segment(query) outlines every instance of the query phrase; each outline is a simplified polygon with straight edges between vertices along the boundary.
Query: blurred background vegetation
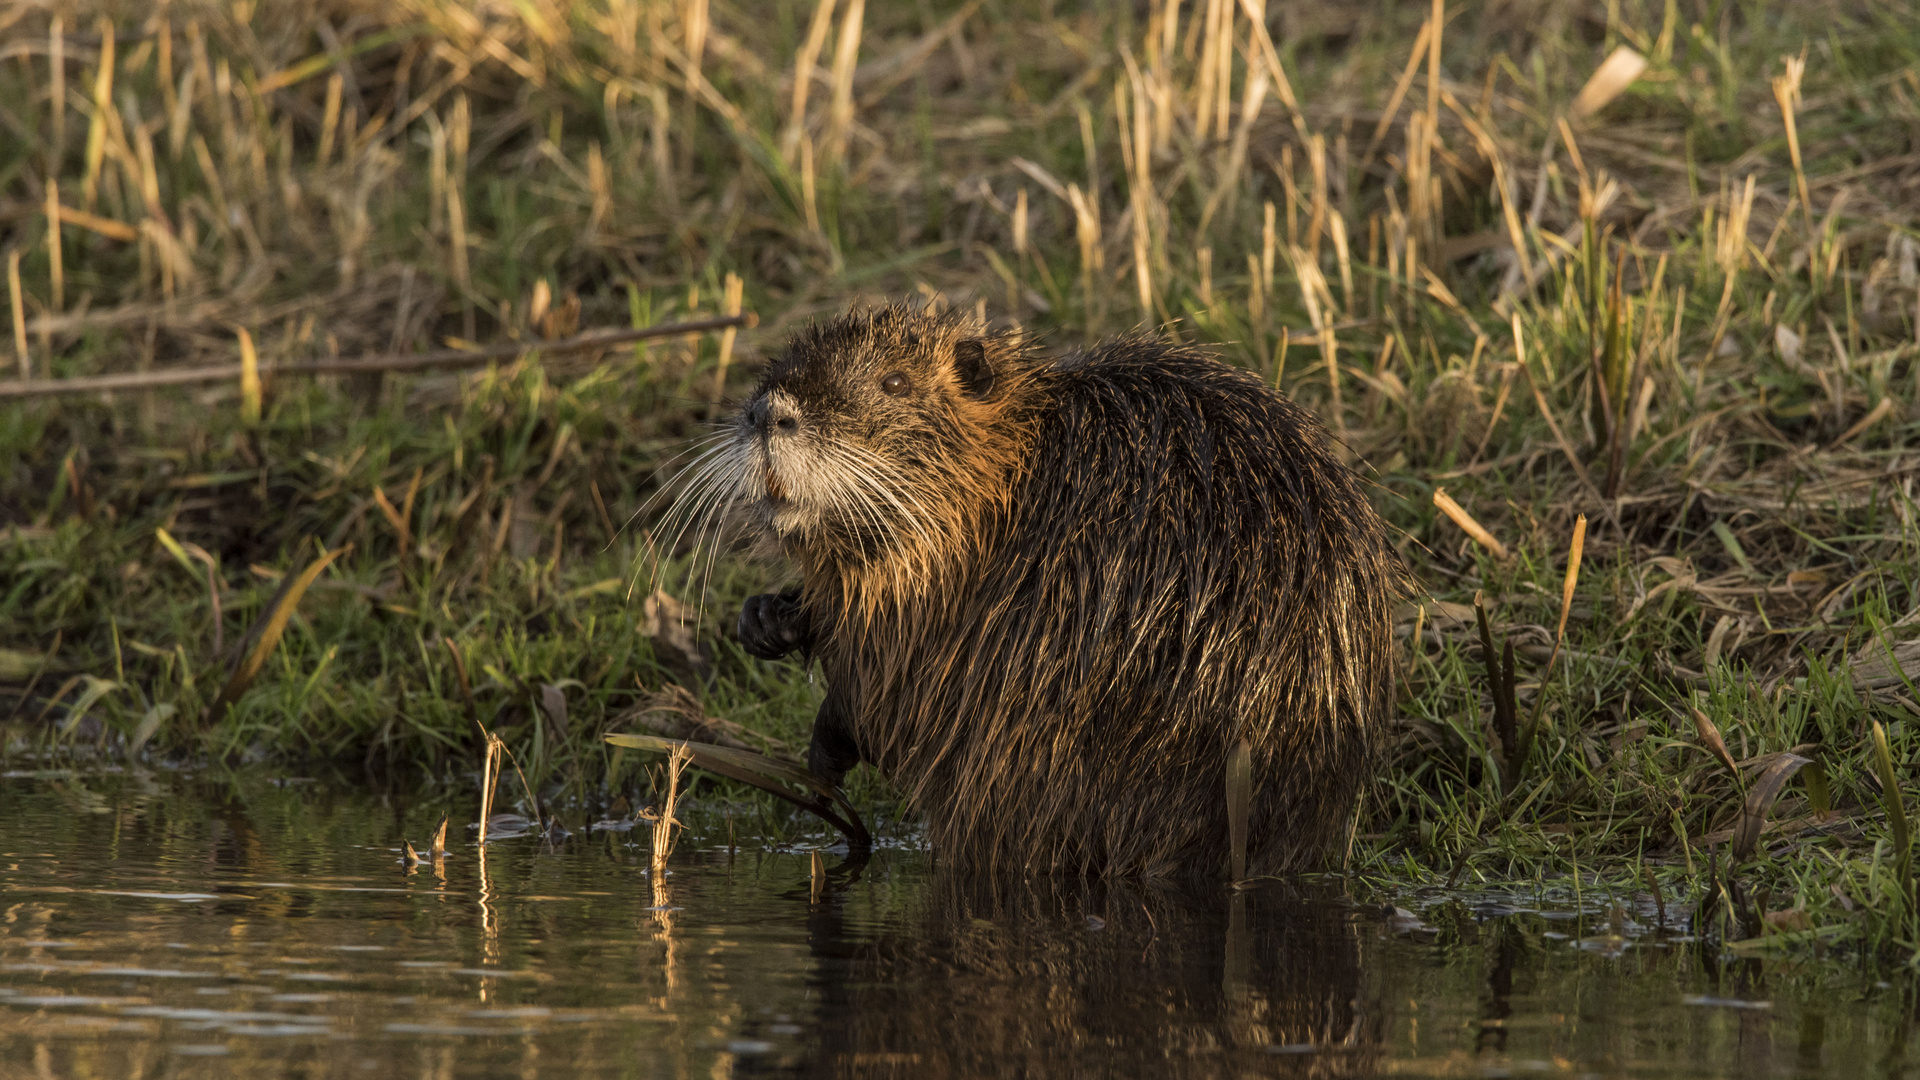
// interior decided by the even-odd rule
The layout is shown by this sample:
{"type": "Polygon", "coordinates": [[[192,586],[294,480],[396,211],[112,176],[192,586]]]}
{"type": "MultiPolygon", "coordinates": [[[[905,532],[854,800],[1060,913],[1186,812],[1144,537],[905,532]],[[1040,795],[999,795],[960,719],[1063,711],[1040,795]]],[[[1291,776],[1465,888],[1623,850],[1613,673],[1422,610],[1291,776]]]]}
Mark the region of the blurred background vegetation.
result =
{"type": "MultiPolygon", "coordinates": [[[[752,662],[729,638],[737,601],[785,572],[730,557],[700,568],[648,532],[679,457],[795,325],[864,297],[920,295],[1033,327],[1061,348],[1143,324],[1201,343],[1283,387],[1341,433],[1428,593],[1404,611],[1405,691],[1394,761],[1357,816],[1345,865],[1403,886],[1594,871],[1623,888],[1673,889],[1730,938],[1916,942],[1905,804],[1920,695],[1920,615],[1913,505],[1920,174],[1920,21],[1907,3],[1503,0],[1482,5],[1186,3],[541,0],[0,6],[0,217],[12,315],[0,388],[0,744],[8,755],[315,763],[468,777],[484,752],[476,721],[501,736],[562,820],[645,801],[645,764],[601,745],[606,730],[702,735],[779,753],[802,743],[820,690],[800,665],[752,662]],[[757,328],[590,350],[525,354],[470,373],[274,376],[278,365],[522,342],[745,310],[757,328]],[[259,377],[43,397],[37,380],[166,373],[243,361],[259,377]],[[1577,582],[1567,568],[1580,514],[1588,520],[1577,582]],[[282,587],[334,551],[305,594],[282,587]]],[[[892,798],[864,774],[855,799],[892,798]]]]}

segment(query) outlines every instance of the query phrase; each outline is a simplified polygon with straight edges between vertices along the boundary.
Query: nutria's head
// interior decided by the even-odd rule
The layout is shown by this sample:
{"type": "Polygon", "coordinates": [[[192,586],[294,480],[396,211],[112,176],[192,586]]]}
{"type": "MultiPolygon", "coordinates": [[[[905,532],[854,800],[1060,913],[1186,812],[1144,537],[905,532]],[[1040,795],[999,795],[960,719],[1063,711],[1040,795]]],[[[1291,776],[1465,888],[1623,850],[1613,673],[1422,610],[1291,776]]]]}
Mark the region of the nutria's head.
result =
{"type": "Polygon", "coordinates": [[[804,329],[768,365],[760,382],[735,416],[720,450],[749,524],[770,537],[809,574],[822,571],[906,585],[976,546],[983,516],[1004,503],[1026,441],[1022,390],[1031,383],[1032,362],[1017,335],[991,332],[971,315],[897,305],[854,312],[804,329]]]}

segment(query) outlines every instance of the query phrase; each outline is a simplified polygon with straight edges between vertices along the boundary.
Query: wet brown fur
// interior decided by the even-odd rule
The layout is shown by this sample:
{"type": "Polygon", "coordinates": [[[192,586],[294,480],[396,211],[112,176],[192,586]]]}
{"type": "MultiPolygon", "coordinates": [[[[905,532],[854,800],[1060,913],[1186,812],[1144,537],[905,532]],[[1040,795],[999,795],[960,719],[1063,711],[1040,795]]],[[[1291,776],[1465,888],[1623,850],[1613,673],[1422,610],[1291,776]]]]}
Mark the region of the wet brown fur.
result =
{"type": "Polygon", "coordinates": [[[1368,783],[1391,702],[1390,611],[1404,574],[1379,519],[1315,419],[1254,379],[1195,349],[1134,335],[1057,358],[963,316],[898,305],[855,312],[803,331],[771,365],[716,456],[724,498],[777,543],[804,578],[796,606],[829,685],[809,759],[833,779],[855,760],[871,763],[911,794],[940,857],[987,872],[1010,868],[1149,875],[1223,867],[1229,847],[1224,774],[1235,745],[1246,740],[1254,762],[1249,871],[1272,872],[1305,866],[1342,839],[1355,794],[1368,783]],[[882,393],[879,381],[897,371],[912,382],[905,398],[882,393]],[[786,437],[768,433],[787,416],[786,437]]]}

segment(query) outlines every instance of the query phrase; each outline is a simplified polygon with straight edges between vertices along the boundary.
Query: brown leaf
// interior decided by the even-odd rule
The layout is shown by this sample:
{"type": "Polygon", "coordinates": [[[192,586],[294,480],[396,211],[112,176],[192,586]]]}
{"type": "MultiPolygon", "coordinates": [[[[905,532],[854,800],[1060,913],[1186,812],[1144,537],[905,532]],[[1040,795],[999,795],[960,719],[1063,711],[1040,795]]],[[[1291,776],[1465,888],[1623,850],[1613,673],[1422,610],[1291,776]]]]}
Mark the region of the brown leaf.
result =
{"type": "Polygon", "coordinates": [[[1739,771],[1717,727],[1705,713],[1697,708],[1692,708],[1692,712],[1701,744],[1709,751],[1737,778],[1739,771]]]}
{"type": "Polygon", "coordinates": [[[720,746],[757,753],[760,743],[777,753],[786,751],[786,746],[778,740],[750,733],[744,726],[726,719],[707,715],[702,705],[693,694],[678,684],[670,683],[613,719],[612,727],[637,726],[662,737],[720,746]]]}
{"type": "Polygon", "coordinates": [[[1780,753],[1762,771],[1754,783],[1743,806],[1732,842],[1732,852],[1735,863],[1745,861],[1753,853],[1764,826],[1767,813],[1793,775],[1801,768],[1810,763],[1811,759],[1793,753],[1780,753]]]}

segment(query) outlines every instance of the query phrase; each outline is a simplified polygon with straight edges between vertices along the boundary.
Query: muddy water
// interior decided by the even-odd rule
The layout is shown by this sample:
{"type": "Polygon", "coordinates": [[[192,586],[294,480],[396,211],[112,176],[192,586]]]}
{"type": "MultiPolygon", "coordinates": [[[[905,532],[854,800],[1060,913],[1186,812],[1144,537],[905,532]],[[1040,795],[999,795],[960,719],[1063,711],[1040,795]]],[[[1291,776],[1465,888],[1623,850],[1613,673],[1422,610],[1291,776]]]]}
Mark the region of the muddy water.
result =
{"type": "Polygon", "coordinates": [[[825,886],[815,895],[808,850],[768,851],[745,840],[752,829],[700,814],[659,889],[647,877],[643,834],[584,827],[556,843],[527,835],[494,841],[483,856],[459,827],[444,865],[403,866],[401,840],[424,845],[443,812],[471,817],[471,794],[438,789],[375,795],[346,784],[15,770],[0,778],[0,1077],[845,1076],[849,1077],[1500,1076],[1536,1073],[1612,1076],[1897,1076],[1913,1070],[1914,987],[1904,978],[1830,962],[1718,957],[1641,925],[1520,894],[1417,903],[1414,920],[1343,898],[1336,885],[1267,886],[1230,897],[1222,888],[1043,882],[995,890],[945,879],[912,847],[884,849],[860,867],[829,851],[825,886]]]}

